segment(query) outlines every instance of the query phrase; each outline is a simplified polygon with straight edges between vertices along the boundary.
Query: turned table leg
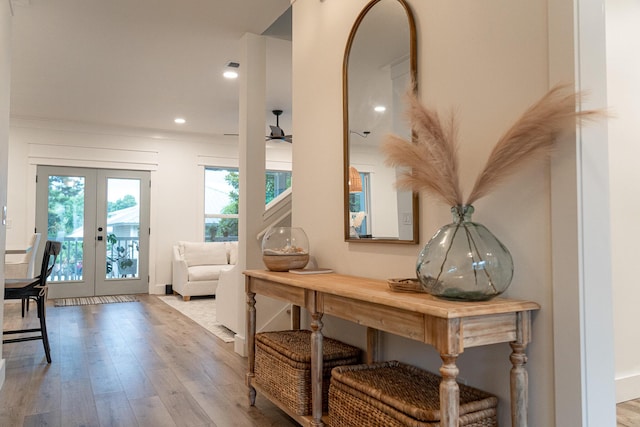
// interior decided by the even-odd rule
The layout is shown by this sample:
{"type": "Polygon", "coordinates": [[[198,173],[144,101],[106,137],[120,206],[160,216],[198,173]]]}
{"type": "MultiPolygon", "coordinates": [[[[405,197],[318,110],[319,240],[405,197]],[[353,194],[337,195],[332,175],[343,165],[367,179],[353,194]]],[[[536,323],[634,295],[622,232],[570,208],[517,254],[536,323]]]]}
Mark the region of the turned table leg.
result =
{"type": "Polygon", "coordinates": [[[246,382],[248,390],[249,405],[254,406],[255,405],[256,395],[256,391],[252,384],[252,381],[255,376],[255,340],[256,324],[255,293],[247,292],[247,331],[246,335],[248,348],[248,371],[246,375],[246,382]]]}
{"type": "Polygon", "coordinates": [[[528,344],[531,340],[531,316],[530,312],[517,312],[516,337],[516,341],[510,343],[512,350],[510,357],[512,367],[510,375],[511,403],[511,418],[513,427],[527,427],[528,421],[528,374],[525,367],[527,360],[527,356],[525,352],[528,344]]]}
{"type": "Polygon", "coordinates": [[[513,342],[510,345],[513,351],[510,356],[512,367],[510,375],[511,397],[511,414],[513,427],[527,427],[528,378],[528,374],[525,368],[527,357],[525,353],[526,345],[513,342]]]}
{"type": "Polygon", "coordinates": [[[458,354],[440,354],[443,361],[440,371],[442,378],[440,385],[440,395],[441,427],[458,427],[459,421],[459,387],[456,381],[459,370],[456,365],[458,354]]]}
{"type": "Polygon", "coordinates": [[[322,417],[322,409],[323,399],[322,392],[323,380],[322,376],[323,370],[323,354],[322,313],[311,313],[311,345],[312,401],[312,417],[311,426],[323,426],[322,417]]]}

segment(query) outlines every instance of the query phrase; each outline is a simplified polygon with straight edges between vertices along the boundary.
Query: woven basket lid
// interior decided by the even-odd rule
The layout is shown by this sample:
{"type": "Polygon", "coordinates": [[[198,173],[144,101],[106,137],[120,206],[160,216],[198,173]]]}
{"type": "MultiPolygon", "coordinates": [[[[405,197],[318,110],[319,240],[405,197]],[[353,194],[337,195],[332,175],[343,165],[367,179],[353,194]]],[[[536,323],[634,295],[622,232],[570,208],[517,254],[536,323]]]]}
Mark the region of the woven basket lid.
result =
{"type": "MultiPolygon", "coordinates": [[[[291,359],[298,362],[310,363],[311,359],[311,331],[307,330],[285,330],[287,331],[265,332],[254,335],[256,340],[264,345],[269,347],[291,359]]],[[[334,339],[323,337],[323,360],[328,361],[358,357],[360,353],[359,349],[334,339]]]]}
{"type": "MultiPolygon", "coordinates": [[[[332,381],[337,381],[380,401],[417,420],[428,422],[440,420],[439,386],[441,377],[427,371],[395,361],[390,361],[369,365],[360,365],[342,366],[334,368],[332,372],[332,381]]],[[[460,392],[460,405],[459,414],[463,415],[483,410],[497,407],[497,398],[485,392],[475,388],[459,384],[460,392]]]]}

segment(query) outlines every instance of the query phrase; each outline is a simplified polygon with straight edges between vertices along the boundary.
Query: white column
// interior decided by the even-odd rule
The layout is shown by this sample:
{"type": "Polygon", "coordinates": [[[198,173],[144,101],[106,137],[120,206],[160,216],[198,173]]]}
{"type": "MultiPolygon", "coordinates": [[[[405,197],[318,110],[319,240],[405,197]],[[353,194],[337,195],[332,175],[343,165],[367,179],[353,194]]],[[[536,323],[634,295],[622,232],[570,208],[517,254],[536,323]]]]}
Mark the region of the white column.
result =
{"type": "MultiPolygon", "coordinates": [[[[616,424],[614,365],[613,289],[611,259],[611,242],[609,188],[608,133],[606,120],[594,125],[589,125],[581,132],[578,149],[579,159],[579,223],[582,227],[581,252],[581,268],[583,336],[583,391],[586,426],[595,427],[616,424]]],[[[607,107],[605,7],[604,0],[579,0],[577,10],[577,80],[579,89],[590,92],[583,109],[607,107]]]]}
{"type": "Polygon", "coordinates": [[[265,207],[265,139],[266,71],[266,42],[264,37],[247,33],[241,39],[242,49],[240,57],[239,138],[239,221],[238,229],[239,247],[237,275],[238,285],[241,289],[237,303],[238,324],[242,325],[236,336],[235,352],[245,354],[244,347],[246,323],[245,313],[246,307],[243,270],[254,268],[263,268],[260,242],[255,238],[262,228],[262,217],[265,207]]]}
{"type": "MultiPolygon", "coordinates": [[[[613,355],[612,289],[610,249],[608,170],[608,155],[606,125],[599,123],[588,125],[574,137],[563,141],[558,152],[553,155],[551,167],[554,339],[554,359],[556,426],[595,426],[615,425],[615,405],[613,355]]],[[[560,82],[575,82],[576,89],[589,91],[589,103],[582,108],[600,108],[606,106],[606,68],[604,22],[604,5],[602,0],[566,0],[549,3],[549,67],[550,85],[560,82]],[[575,23],[573,28],[568,28],[567,23],[575,23]]]]}

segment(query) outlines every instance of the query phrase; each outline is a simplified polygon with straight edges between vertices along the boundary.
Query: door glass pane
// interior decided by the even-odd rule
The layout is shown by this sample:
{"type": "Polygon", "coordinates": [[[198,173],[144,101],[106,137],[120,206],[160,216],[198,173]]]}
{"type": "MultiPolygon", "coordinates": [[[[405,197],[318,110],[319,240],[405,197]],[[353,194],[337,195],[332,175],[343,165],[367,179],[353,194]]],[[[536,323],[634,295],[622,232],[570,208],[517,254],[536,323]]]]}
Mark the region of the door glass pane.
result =
{"type": "Polygon", "coordinates": [[[84,213],[85,177],[71,176],[50,175],[48,185],[48,239],[62,242],[62,249],[55,267],[49,280],[58,281],[81,281],[83,268],[84,213]]]}
{"type": "Polygon", "coordinates": [[[107,242],[106,259],[106,279],[138,278],[139,273],[138,267],[139,255],[140,209],[140,179],[107,178],[107,223],[106,238],[107,242]]]}

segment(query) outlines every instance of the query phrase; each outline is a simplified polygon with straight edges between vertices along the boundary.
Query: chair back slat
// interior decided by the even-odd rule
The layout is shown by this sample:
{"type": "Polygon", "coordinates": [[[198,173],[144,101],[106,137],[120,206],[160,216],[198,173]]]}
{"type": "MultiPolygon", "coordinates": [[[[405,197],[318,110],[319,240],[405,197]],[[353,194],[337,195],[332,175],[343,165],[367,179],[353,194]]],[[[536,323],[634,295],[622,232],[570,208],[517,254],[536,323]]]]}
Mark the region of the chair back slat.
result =
{"type": "Polygon", "coordinates": [[[42,264],[39,277],[39,286],[45,286],[47,279],[53,270],[57,258],[61,251],[61,242],[53,241],[48,240],[45,245],[42,261],[42,264]]]}

